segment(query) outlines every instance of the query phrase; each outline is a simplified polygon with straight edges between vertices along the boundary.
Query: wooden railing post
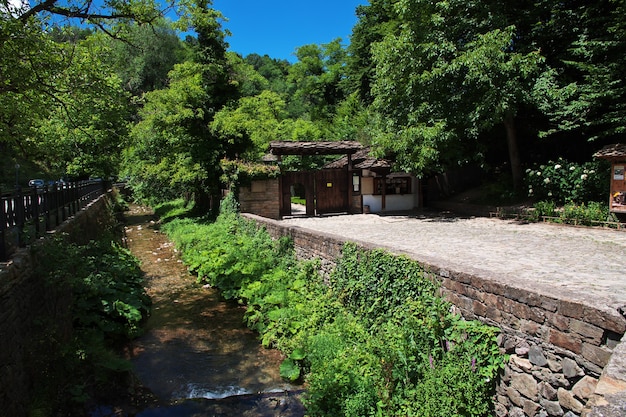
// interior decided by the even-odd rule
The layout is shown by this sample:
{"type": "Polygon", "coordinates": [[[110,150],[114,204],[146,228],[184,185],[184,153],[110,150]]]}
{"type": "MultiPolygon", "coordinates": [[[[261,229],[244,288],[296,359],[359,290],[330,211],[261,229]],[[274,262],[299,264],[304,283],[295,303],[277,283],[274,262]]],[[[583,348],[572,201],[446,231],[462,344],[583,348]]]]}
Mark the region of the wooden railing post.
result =
{"type": "Polygon", "coordinates": [[[6,212],[8,203],[2,195],[1,189],[0,191],[0,261],[3,261],[7,259],[6,238],[5,231],[7,227],[7,216],[6,212]]]}
{"type": "Polygon", "coordinates": [[[22,240],[22,236],[25,222],[25,211],[24,196],[21,187],[17,185],[15,192],[15,208],[14,206],[15,214],[15,225],[17,228],[17,246],[21,248],[23,244],[22,240]]]}
{"type": "Polygon", "coordinates": [[[7,259],[14,245],[6,241],[14,232],[17,247],[22,247],[31,243],[32,239],[41,237],[46,231],[53,230],[69,217],[74,215],[106,191],[102,184],[90,181],[54,184],[41,189],[30,187],[27,191],[17,186],[13,192],[4,196],[0,196],[0,260],[7,259]],[[28,223],[29,230],[25,230],[28,223]],[[34,234],[29,233],[34,230],[34,234]],[[54,210],[54,214],[50,211],[54,210]]]}
{"type": "Polygon", "coordinates": [[[37,239],[40,235],[40,212],[39,189],[36,187],[32,187],[30,192],[31,200],[31,213],[34,225],[35,231],[35,236],[37,239]]]}

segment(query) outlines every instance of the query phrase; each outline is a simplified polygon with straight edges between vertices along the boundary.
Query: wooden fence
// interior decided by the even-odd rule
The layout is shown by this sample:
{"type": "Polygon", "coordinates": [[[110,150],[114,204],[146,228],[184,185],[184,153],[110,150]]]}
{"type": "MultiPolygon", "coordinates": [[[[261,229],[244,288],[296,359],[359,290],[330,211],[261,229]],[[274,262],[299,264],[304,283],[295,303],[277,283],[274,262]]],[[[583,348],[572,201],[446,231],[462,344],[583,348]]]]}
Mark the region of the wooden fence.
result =
{"type": "Polygon", "coordinates": [[[58,183],[38,188],[33,187],[24,189],[18,189],[10,193],[0,195],[0,261],[6,261],[13,251],[18,247],[22,247],[42,236],[47,232],[54,229],[69,217],[73,215],[105,192],[105,184],[101,181],[81,181],[68,183],[58,183]]]}

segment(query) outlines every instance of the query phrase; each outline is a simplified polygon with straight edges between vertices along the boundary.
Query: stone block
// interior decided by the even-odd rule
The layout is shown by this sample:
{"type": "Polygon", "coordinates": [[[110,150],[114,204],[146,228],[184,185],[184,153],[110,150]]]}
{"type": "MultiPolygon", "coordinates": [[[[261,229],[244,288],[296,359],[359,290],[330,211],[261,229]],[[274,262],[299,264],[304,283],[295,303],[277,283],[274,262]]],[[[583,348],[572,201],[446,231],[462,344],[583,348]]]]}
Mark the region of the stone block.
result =
{"type": "Polygon", "coordinates": [[[523,358],[522,358],[517,355],[511,355],[510,358],[510,363],[514,366],[521,370],[521,371],[529,373],[532,369],[532,364],[530,360],[523,358]]]}
{"type": "Polygon", "coordinates": [[[558,301],[558,312],[564,316],[579,319],[584,317],[584,305],[578,302],[563,299],[558,301]]]}
{"type": "Polygon", "coordinates": [[[542,332],[542,326],[538,323],[534,321],[530,320],[521,320],[521,330],[522,332],[531,336],[540,336],[542,332]]]}
{"type": "MultiPolygon", "coordinates": [[[[549,369],[553,372],[561,372],[562,370],[562,366],[560,362],[557,358],[550,357],[548,360],[548,365],[549,369]]],[[[553,356],[555,355],[550,355],[553,356]]]]}
{"type": "Polygon", "coordinates": [[[578,398],[582,400],[587,400],[591,398],[595,391],[598,383],[598,380],[592,377],[585,375],[581,380],[576,383],[572,389],[572,393],[578,398]]]}
{"type": "Polygon", "coordinates": [[[526,356],[528,353],[530,349],[530,345],[524,340],[522,340],[516,345],[514,349],[516,354],[520,356],[526,356]]]}
{"type": "Polygon", "coordinates": [[[537,415],[537,412],[541,406],[535,402],[529,400],[525,400],[524,403],[524,415],[527,416],[533,416],[537,415]]]}
{"type": "Polygon", "coordinates": [[[523,407],[523,399],[521,395],[517,390],[510,386],[506,388],[507,397],[511,403],[519,407],[523,407]]]}
{"type": "Polygon", "coordinates": [[[619,393],[626,391],[626,381],[620,380],[604,375],[600,377],[600,378],[596,387],[595,393],[601,395],[607,395],[619,393]]]}
{"type": "Polygon", "coordinates": [[[525,399],[523,408],[525,415],[526,416],[535,416],[540,408],[539,404],[530,400],[526,400],[525,399]]]}
{"type": "Polygon", "coordinates": [[[582,348],[582,356],[586,359],[595,364],[603,368],[607,365],[611,357],[612,351],[605,347],[601,346],[597,346],[587,343],[583,343],[582,348]]]}
{"type": "Polygon", "coordinates": [[[584,320],[603,329],[605,329],[620,334],[624,334],[626,331],[626,320],[616,310],[610,309],[606,311],[602,311],[592,307],[587,306],[584,310],[584,320]]]}
{"type": "Polygon", "coordinates": [[[549,342],[557,346],[570,351],[576,354],[580,354],[582,351],[582,342],[577,335],[569,333],[564,333],[554,329],[550,330],[549,342]]]}
{"type": "Polygon", "coordinates": [[[543,381],[538,384],[538,391],[540,396],[545,399],[550,400],[556,400],[557,396],[557,390],[554,388],[548,383],[544,381],[543,381]]]}
{"type": "Polygon", "coordinates": [[[578,334],[582,336],[582,338],[591,343],[596,345],[600,345],[602,338],[604,334],[604,330],[596,326],[586,322],[576,319],[570,319],[570,331],[578,334]]]}
{"type": "Polygon", "coordinates": [[[516,407],[511,407],[513,408],[509,409],[508,414],[509,417],[525,417],[525,415],[523,409],[516,407]]]}
{"type": "Polygon", "coordinates": [[[474,300],[472,306],[472,310],[474,314],[480,317],[486,317],[487,315],[487,306],[481,302],[477,300],[474,300]]]}
{"type": "Polygon", "coordinates": [[[564,331],[568,330],[569,326],[570,319],[560,314],[548,312],[546,315],[546,322],[558,330],[564,331]]]}
{"type": "Polygon", "coordinates": [[[548,362],[541,348],[537,346],[531,346],[528,355],[529,360],[532,364],[541,367],[547,366],[548,362]]]}
{"type": "Polygon", "coordinates": [[[622,417],[626,416],[626,395],[623,393],[615,395],[609,395],[608,400],[603,404],[599,404],[591,410],[587,417],[622,417]]]}
{"type": "Polygon", "coordinates": [[[528,374],[517,373],[513,373],[511,376],[510,386],[524,396],[529,399],[534,400],[538,400],[538,384],[534,377],[528,374]]]}
{"type": "Polygon", "coordinates": [[[561,363],[563,367],[563,373],[566,378],[573,378],[584,375],[584,372],[578,365],[575,361],[569,358],[563,358],[561,363]]]}
{"type": "Polygon", "coordinates": [[[561,407],[579,414],[583,411],[583,405],[581,402],[574,398],[573,394],[569,391],[563,388],[559,388],[557,392],[557,396],[559,403],[561,407]]]}
{"type": "Polygon", "coordinates": [[[564,412],[560,405],[558,401],[550,401],[542,399],[540,402],[541,407],[546,411],[549,416],[551,416],[558,417],[563,416],[564,412]]]}
{"type": "Polygon", "coordinates": [[[506,417],[508,416],[508,412],[507,407],[499,403],[496,404],[495,405],[495,413],[496,417],[506,417]]]}

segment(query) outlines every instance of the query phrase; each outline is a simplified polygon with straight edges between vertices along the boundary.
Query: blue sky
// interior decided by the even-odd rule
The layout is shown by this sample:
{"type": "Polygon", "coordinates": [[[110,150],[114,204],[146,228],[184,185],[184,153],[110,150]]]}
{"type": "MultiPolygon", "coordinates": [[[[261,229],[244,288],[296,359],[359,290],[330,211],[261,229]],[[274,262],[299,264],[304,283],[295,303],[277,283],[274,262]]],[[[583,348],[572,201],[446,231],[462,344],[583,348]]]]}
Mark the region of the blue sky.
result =
{"type": "Polygon", "coordinates": [[[297,47],[309,44],[324,44],[341,37],[344,45],[348,44],[352,28],[357,20],[355,10],[357,6],[369,4],[367,0],[264,0],[213,0],[213,7],[221,12],[229,20],[222,25],[233,34],[225,39],[230,45],[230,50],[245,56],[251,53],[266,54],[273,58],[286,59],[292,62],[296,61],[294,54],[297,47]]]}

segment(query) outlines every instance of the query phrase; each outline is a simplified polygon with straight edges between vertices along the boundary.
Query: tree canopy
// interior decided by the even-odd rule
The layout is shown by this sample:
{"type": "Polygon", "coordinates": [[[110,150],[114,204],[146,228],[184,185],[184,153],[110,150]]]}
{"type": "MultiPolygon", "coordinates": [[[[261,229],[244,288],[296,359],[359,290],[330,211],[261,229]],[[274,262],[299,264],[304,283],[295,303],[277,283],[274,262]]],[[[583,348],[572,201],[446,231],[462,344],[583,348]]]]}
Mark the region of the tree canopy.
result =
{"type": "Polygon", "coordinates": [[[625,101],[624,69],[626,0],[602,0],[591,5],[584,2],[513,2],[442,0],[372,0],[356,9],[358,19],[347,47],[340,38],[323,45],[303,45],[295,48],[295,63],[256,54],[243,57],[228,51],[227,32],[222,29],[223,17],[208,0],[185,0],[169,3],[135,0],[108,2],[42,0],[20,9],[5,1],[0,6],[0,148],[14,159],[34,159],[50,176],[129,175],[140,196],[162,198],[183,193],[205,199],[219,191],[220,158],[260,159],[271,140],[356,140],[397,161],[396,168],[424,176],[473,163],[487,169],[506,167],[517,186],[522,182],[524,166],[552,158],[589,159],[595,148],[618,140],[624,131],[625,101]],[[163,18],[167,11],[176,21],[163,18]]]}

